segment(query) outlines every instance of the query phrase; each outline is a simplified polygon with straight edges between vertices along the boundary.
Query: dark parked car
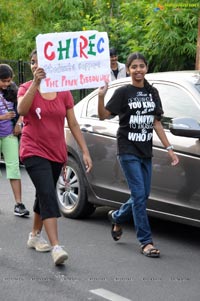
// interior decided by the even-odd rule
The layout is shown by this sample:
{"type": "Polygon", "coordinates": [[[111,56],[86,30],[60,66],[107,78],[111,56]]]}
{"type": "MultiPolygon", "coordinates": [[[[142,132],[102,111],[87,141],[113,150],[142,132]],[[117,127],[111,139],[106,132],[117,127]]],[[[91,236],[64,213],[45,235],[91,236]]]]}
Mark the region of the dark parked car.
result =
{"type": "MultiPolygon", "coordinates": [[[[163,147],[155,132],[153,143],[153,172],[151,193],[147,205],[149,214],[160,218],[172,220],[193,225],[200,226],[200,128],[199,124],[200,118],[200,71],[180,71],[178,72],[167,72],[147,74],[146,78],[158,89],[162,100],[164,115],[162,122],[168,138],[179,157],[180,161],[178,166],[172,168],[167,152],[163,147]]],[[[129,191],[116,156],[116,133],[118,126],[118,117],[102,121],[98,119],[97,105],[98,97],[98,88],[80,101],[75,107],[76,116],[86,141],[93,161],[93,170],[86,175],[81,153],[66,124],[65,130],[69,156],[65,172],[61,174],[57,186],[57,191],[60,209],[64,216],[71,218],[79,218],[88,216],[93,213],[96,207],[103,205],[117,207],[128,199],[129,191]]],[[[109,100],[115,89],[130,82],[130,77],[110,82],[105,101],[109,100]]]]}

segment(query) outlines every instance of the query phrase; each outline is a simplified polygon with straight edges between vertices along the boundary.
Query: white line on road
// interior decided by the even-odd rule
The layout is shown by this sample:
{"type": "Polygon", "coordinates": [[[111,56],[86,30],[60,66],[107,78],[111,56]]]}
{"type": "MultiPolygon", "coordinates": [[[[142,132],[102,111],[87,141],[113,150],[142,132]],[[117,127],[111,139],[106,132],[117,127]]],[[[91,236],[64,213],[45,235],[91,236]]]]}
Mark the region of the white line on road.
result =
{"type": "Polygon", "coordinates": [[[132,300],[125,298],[119,295],[107,290],[100,288],[99,289],[91,290],[89,291],[92,293],[102,297],[108,300],[113,301],[132,301],[132,300]]]}

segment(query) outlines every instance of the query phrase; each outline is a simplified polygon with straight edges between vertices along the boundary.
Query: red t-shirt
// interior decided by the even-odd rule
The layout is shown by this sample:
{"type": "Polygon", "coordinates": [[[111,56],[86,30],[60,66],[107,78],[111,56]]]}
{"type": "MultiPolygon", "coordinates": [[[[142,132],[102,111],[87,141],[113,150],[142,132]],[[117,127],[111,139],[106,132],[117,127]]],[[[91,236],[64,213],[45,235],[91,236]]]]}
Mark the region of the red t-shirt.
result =
{"type": "MultiPolygon", "coordinates": [[[[73,108],[74,104],[73,98],[70,91],[61,92],[57,92],[56,98],[52,100],[48,100],[44,99],[38,91],[37,91],[34,97],[32,105],[27,115],[23,117],[24,126],[22,132],[20,143],[20,158],[22,162],[26,158],[34,156],[39,156],[55,162],[65,163],[67,159],[67,146],[65,141],[64,130],[64,124],[67,110],[73,108]]],[[[19,88],[18,93],[18,97],[25,95],[26,92],[31,84],[32,80],[28,82],[23,84],[19,88]]]]}

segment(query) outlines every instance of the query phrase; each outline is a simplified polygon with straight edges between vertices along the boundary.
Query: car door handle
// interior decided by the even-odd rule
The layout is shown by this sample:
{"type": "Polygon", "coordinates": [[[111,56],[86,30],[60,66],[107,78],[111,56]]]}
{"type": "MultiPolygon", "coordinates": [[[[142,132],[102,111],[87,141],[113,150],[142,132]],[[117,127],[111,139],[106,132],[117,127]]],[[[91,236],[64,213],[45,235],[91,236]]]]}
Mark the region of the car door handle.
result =
{"type": "Polygon", "coordinates": [[[90,124],[86,124],[81,126],[80,127],[81,131],[84,132],[93,132],[93,128],[90,124]]]}

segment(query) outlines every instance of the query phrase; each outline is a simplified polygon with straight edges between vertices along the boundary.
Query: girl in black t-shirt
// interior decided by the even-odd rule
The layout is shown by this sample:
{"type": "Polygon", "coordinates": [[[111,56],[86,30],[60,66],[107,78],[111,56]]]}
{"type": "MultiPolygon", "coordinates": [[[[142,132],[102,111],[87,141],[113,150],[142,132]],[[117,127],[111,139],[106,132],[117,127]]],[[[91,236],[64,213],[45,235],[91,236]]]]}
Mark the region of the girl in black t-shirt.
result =
{"type": "Polygon", "coordinates": [[[168,153],[171,158],[173,167],[178,164],[179,160],[167,138],[160,121],[163,113],[161,101],[158,92],[145,78],[148,68],[146,60],[141,53],[131,53],[128,58],[126,64],[127,72],[132,79],[132,83],[121,87],[116,90],[106,106],[104,106],[104,97],[108,88],[108,83],[105,83],[105,86],[99,89],[99,99],[98,106],[99,118],[102,120],[108,118],[112,115],[119,115],[119,126],[117,136],[118,158],[124,173],[131,193],[128,201],[121,206],[118,210],[111,210],[108,215],[112,225],[111,233],[114,240],[120,240],[122,233],[122,229],[121,225],[133,217],[137,238],[139,240],[142,254],[149,257],[160,257],[160,250],[154,247],[152,236],[146,209],[146,202],[150,193],[152,166],[152,145],[153,129],[155,130],[161,142],[168,151],[168,153]]]}

